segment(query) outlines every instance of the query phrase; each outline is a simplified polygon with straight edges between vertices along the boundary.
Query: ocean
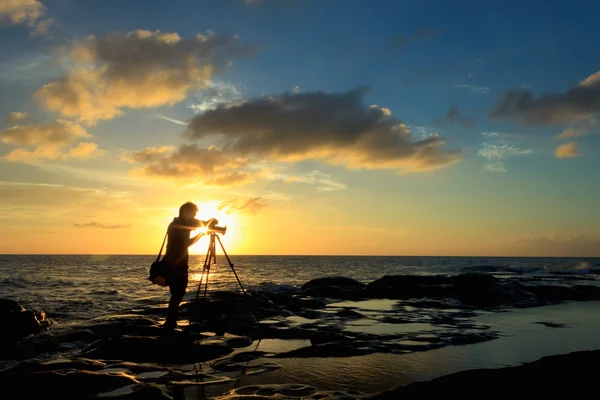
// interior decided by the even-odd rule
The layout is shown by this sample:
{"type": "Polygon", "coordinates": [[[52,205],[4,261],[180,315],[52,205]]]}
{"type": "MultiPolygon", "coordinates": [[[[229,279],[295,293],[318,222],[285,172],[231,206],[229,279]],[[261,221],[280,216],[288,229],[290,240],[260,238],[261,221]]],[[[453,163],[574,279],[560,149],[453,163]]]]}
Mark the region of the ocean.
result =
{"type": "MultiPolygon", "coordinates": [[[[408,354],[374,354],[362,356],[359,363],[355,357],[335,358],[278,359],[279,369],[267,374],[244,377],[244,384],[252,384],[300,382],[333,389],[351,388],[365,392],[373,392],[416,381],[473,368],[492,368],[532,361],[543,356],[579,350],[600,348],[600,339],[597,334],[600,327],[600,302],[590,301],[481,314],[475,321],[503,332],[500,338],[482,343],[444,348],[408,354]],[[553,323],[562,328],[552,328],[539,322],[553,323]]],[[[151,284],[147,279],[149,267],[156,256],[147,255],[0,255],[0,298],[15,300],[25,308],[44,311],[54,322],[48,331],[57,333],[84,325],[94,318],[116,316],[158,307],[166,307],[169,297],[168,289],[151,284]]],[[[298,292],[303,284],[315,278],[341,276],[368,283],[386,275],[452,275],[470,273],[490,274],[500,279],[514,279],[564,285],[600,285],[600,258],[443,257],[357,256],[255,256],[229,255],[233,267],[245,289],[275,292],[298,292]]],[[[238,282],[225,256],[217,253],[217,265],[212,265],[207,291],[239,290],[238,282]]],[[[190,281],[184,302],[195,298],[205,257],[198,255],[190,258],[190,281]]],[[[398,329],[398,325],[380,323],[376,318],[370,322],[351,322],[348,329],[376,333],[382,329],[398,329]]],[[[356,309],[367,316],[376,314],[378,308],[393,307],[382,300],[352,304],[356,309]]],[[[272,339],[259,343],[264,351],[269,346],[294,346],[293,340],[285,344],[272,339]]],[[[14,364],[15,360],[0,360],[0,370],[14,364]]]]}
{"type": "MultiPolygon", "coordinates": [[[[168,289],[153,285],[147,279],[149,267],[156,256],[146,255],[0,255],[0,297],[15,300],[26,308],[42,310],[59,325],[66,325],[96,317],[122,313],[128,310],[152,307],[166,303],[169,297],[168,289]]],[[[278,290],[299,290],[302,285],[312,279],[329,276],[344,276],[366,283],[386,275],[405,274],[457,274],[470,272],[487,273],[502,277],[519,277],[523,275],[550,280],[565,274],[584,275],[592,280],[600,277],[600,258],[518,258],[496,257],[411,257],[389,256],[228,256],[242,284],[247,289],[278,290]]],[[[226,257],[217,253],[217,264],[211,265],[211,274],[208,281],[208,291],[219,290],[238,290],[239,286],[226,257]]],[[[185,301],[195,297],[204,262],[205,256],[190,256],[190,279],[185,301]]]]}

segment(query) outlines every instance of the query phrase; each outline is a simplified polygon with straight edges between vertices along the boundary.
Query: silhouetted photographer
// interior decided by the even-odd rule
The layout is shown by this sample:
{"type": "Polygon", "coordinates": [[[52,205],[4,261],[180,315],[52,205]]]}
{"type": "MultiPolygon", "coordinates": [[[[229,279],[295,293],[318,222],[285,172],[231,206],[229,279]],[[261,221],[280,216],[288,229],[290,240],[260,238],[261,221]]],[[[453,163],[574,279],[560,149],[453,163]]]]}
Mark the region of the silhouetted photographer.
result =
{"type": "Polygon", "coordinates": [[[178,308],[183,299],[188,285],[189,255],[188,248],[194,244],[202,237],[204,233],[200,233],[193,237],[190,237],[193,230],[204,227],[217,228],[218,221],[214,218],[204,221],[195,218],[199,208],[192,202],[187,202],[179,208],[179,215],[169,224],[166,235],[167,245],[164,257],[159,262],[160,254],[151,269],[149,279],[154,283],[161,286],[169,286],[171,294],[164,329],[173,330],[176,326],[178,308]]]}

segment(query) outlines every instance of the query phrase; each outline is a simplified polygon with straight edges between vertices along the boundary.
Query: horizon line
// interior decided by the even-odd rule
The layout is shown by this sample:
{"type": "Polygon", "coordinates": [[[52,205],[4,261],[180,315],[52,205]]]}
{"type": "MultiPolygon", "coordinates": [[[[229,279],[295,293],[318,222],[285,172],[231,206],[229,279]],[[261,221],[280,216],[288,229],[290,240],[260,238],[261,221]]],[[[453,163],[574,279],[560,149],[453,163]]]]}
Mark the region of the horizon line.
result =
{"type": "MultiPolygon", "coordinates": [[[[359,254],[269,254],[232,254],[228,253],[229,256],[241,256],[245,257],[249,256],[266,257],[413,257],[417,258],[421,257],[442,258],[600,258],[600,255],[594,256],[579,255],[577,256],[550,256],[538,255],[534,256],[530,255],[444,255],[389,255],[359,254]]],[[[146,253],[0,253],[0,256],[156,256],[156,254],[146,253]]],[[[190,257],[200,257],[205,256],[205,254],[190,254],[190,257]]]]}

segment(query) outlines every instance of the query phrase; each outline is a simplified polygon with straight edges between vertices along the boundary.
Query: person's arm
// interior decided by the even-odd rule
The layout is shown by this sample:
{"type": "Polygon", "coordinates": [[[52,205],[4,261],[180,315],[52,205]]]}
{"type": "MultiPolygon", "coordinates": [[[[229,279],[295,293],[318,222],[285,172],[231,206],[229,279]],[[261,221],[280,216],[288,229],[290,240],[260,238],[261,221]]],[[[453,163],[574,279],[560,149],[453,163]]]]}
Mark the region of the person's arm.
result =
{"type": "Polygon", "coordinates": [[[204,227],[208,226],[212,224],[218,224],[218,220],[215,218],[210,218],[210,219],[205,221],[201,220],[198,222],[200,222],[202,227],[204,227]]]}
{"type": "Polygon", "coordinates": [[[188,246],[189,247],[196,243],[204,234],[205,233],[200,233],[195,236],[189,239],[188,246]]]}

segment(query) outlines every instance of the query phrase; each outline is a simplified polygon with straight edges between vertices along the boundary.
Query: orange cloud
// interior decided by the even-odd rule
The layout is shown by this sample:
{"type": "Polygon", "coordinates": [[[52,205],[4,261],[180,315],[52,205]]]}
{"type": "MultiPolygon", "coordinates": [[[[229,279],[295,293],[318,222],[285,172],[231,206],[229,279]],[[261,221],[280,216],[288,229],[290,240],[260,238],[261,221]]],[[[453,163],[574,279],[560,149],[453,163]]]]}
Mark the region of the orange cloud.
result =
{"type": "Polygon", "coordinates": [[[567,158],[579,156],[581,155],[578,144],[575,142],[571,142],[558,146],[555,152],[555,157],[558,158],[567,158]]]}
{"type": "Polygon", "coordinates": [[[50,123],[14,126],[0,132],[0,141],[6,144],[20,147],[10,152],[3,157],[6,161],[15,162],[35,162],[43,159],[56,160],[62,160],[71,158],[80,159],[101,156],[104,152],[98,149],[96,143],[86,142],[81,142],[72,148],[73,143],[83,139],[89,139],[93,137],[80,125],[73,122],[60,119],[50,123]],[[31,151],[25,148],[33,148],[31,151]]]}
{"type": "Polygon", "coordinates": [[[221,202],[217,207],[218,211],[233,212],[240,212],[250,214],[252,215],[260,213],[267,205],[265,200],[261,197],[254,197],[252,198],[237,198],[221,202]]]}
{"type": "Polygon", "coordinates": [[[0,3],[0,21],[7,21],[12,24],[26,24],[33,30],[38,33],[45,32],[50,26],[52,20],[42,19],[42,18],[46,10],[45,6],[38,0],[2,0],[0,3]]]}
{"type": "Polygon", "coordinates": [[[139,30],[125,34],[113,34],[100,38],[91,35],[83,41],[77,42],[65,50],[68,63],[72,66],[62,78],[43,87],[34,95],[47,109],[58,112],[63,116],[77,119],[81,122],[91,125],[100,120],[111,119],[122,114],[125,109],[143,109],[175,104],[185,99],[190,91],[199,89],[207,85],[213,75],[222,71],[228,64],[227,58],[246,55],[250,47],[236,44],[236,36],[203,35],[199,34],[186,40],[175,33],[139,30]]]}
{"type": "MultiPolygon", "coordinates": [[[[244,158],[230,156],[214,145],[207,148],[201,148],[196,145],[182,145],[177,149],[167,146],[148,148],[138,152],[125,154],[124,158],[133,163],[144,165],[131,171],[134,176],[150,177],[166,179],[184,180],[212,179],[212,184],[232,182],[236,176],[227,177],[215,178],[214,173],[221,173],[245,166],[247,162],[244,158]]],[[[237,176],[238,180],[243,176],[237,176]]]]}

